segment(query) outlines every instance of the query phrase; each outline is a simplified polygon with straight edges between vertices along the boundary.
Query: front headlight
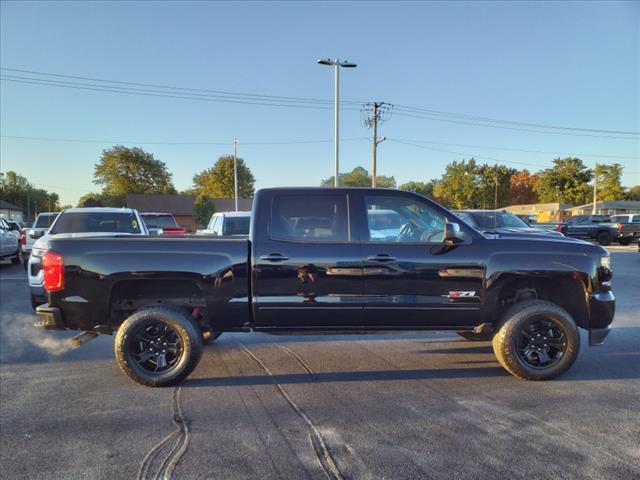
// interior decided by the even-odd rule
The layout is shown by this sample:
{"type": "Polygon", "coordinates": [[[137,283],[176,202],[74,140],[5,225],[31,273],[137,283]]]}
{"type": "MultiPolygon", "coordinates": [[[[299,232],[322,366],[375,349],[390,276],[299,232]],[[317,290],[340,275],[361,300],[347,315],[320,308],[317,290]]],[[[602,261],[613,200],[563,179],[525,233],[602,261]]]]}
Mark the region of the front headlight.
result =
{"type": "Polygon", "coordinates": [[[609,270],[611,270],[611,261],[610,256],[603,256],[601,257],[600,258],[600,266],[609,270]]]}

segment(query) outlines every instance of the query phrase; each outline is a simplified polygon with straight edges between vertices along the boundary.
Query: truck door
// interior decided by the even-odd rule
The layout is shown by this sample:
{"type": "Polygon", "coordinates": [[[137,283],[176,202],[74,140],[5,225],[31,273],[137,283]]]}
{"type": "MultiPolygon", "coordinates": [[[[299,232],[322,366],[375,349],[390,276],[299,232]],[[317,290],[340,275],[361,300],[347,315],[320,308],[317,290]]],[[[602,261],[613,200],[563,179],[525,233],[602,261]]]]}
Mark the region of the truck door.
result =
{"type": "Polygon", "coordinates": [[[351,327],[361,325],[363,307],[362,298],[364,287],[361,245],[353,233],[350,221],[349,194],[340,190],[329,190],[315,194],[308,190],[302,191],[286,191],[274,190],[258,200],[258,210],[255,214],[258,224],[253,226],[257,230],[253,236],[253,279],[254,323],[257,328],[286,328],[325,329],[351,327]]]}
{"type": "Polygon", "coordinates": [[[590,229],[591,221],[590,217],[586,216],[576,216],[568,220],[566,224],[566,230],[565,234],[572,237],[579,238],[588,238],[590,229]]]}
{"type": "Polygon", "coordinates": [[[453,216],[450,220],[444,211],[419,196],[395,191],[368,192],[362,193],[362,214],[358,216],[365,219],[361,236],[363,240],[363,257],[365,281],[364,314],[365,321],[370,327],[400,328],[476,325],[479,319],[486,254],[481,252],[480,241],[473,242],[475,234],[465,226],[461,224],[465,237],[465,243],[443,252],[444,225],[448,221],[457,221],[453,216]]]}

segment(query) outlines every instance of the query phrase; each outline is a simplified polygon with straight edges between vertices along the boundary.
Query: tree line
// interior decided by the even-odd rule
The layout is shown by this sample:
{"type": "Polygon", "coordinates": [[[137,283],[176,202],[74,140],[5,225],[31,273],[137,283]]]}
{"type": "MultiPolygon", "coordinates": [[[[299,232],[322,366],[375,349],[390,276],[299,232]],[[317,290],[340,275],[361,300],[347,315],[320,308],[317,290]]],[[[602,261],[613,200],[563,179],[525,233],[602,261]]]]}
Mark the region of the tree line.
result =
{"type": "MultiPolygon", "coordinates": [[[[621,184],[623,168],[620,164],[603,165],[599,163],[595,169],[587,168],[581,159],[573,157],[555,158],[551,167],[532,173],[528,169],[519,170],[502,165],[480,164],[473,158],[454,161],[447,165],[443,174],[440,178],[423,181],[412,181],[402,184],[398,188],[418,193],[434,199],[446,207],[457,209],[484,209],[501,208],[508,205],[542,203],[562,203],[574,206],[588,203],[593,200],[593,183],[597,176],[597,201],[618,200],[640,200],[640,184],[626,190],[621,184]]],[[[340,184],[344,186],[363,187],[371,187],[371,177],[368,171],[362,167],[356,167],[351,172],[340,175],[340,184]]],[[[379,176],[376,183],[383,188],[397,188],[395,177],[379,176]]],[[[333,186],[334,176],[322,181],[321,186],[333,186]]]]}
{"type": "MultiPolygon", "coordinates": [[[[592,201],[593,183],[597,179],[598,200],[640,199],[640,184],[625,190],[621,184],[623,168],[620,164],[598,165],[596,169],[587,168],[581,159],[575,157],[555,158],[551,167],[532,173],[528,169],[519,170],[502,165],[480,164],[473,158],[450,162],[440,178],[424,181],[416,180],[401,184],[398,188],[419,193],[433,199],[450,208],[500,208],[508,205],[558,202],[571,205],[580,205],[592,201]]],[[[102,151],[99,161],[95,164],[93,181],[102,191],[87,193],[79,199],[78,206],[125,207],[127,194],[178,194],[166,164],[141,148],[118,145],[102,151]]],[[[192,187],[179,193],[196,196],[194,214],[198,223],[204,224],[215,210],[210,198],[234,198],[233,156],[225,155],[219,157],[213,166],[194,175],[192,187]]],[[[58,194],[32,186],[22,175],[9,171],[0,175],[0,197],[22,208],[25,213],[60,209],[58,194]]],[[[237,158],[239,198],[253,198],[255,191],[255,178],[243,158],[237,158]]],[[[367,187],[371,185],[371,176],[364,167],[356,167],[350,172],[340,174],[340,184],[344,186],[367,187]]],[[[397,188],[394,176],[377,176],[378,188],[397,188]]],[[[321,181],[321,186],[332,187],[335,179],[331,177],[321,181]]]]}

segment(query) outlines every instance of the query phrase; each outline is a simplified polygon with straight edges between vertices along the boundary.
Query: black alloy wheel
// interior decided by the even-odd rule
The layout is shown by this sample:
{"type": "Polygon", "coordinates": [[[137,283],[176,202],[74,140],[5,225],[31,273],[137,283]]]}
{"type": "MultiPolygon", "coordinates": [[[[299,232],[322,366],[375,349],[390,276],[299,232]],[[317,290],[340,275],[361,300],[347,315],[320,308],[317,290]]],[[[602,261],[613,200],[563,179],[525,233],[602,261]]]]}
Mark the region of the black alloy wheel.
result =
{"type": "Polygon", "coordinates": [[[160,373],[164,373],[175,367],[181,357],[183,350],[180,338],[177,332],[164,322],[151,322],[150,324],[144,325],[134,333],[135,341],[131,343],[131,353],[138,366],[147,372],[156,374],[160,373]]]}
{"type": "Polygon", "coordinates": [[[567,346],[567,338],[561,326],[552,319],[544,316],[530,318],[526,324],[522,325],[517,345],[517,352],[519,359],[529,367],[534,369],[547,368],[554,366],[560,361],[566,350],[567,346]]]}

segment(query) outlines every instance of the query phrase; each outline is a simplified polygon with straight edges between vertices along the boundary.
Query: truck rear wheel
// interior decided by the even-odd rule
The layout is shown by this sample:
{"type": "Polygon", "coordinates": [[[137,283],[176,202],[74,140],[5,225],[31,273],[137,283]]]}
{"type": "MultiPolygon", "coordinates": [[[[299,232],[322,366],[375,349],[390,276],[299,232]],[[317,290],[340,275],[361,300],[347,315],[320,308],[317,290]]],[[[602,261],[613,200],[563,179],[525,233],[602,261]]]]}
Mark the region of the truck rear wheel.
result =
{"type": "Polygon", "coordinates": [[[494,333],[482,333],[468,332],[455,332],[460,336],[465,339],[469,341],[491,341],[494,333]]]}
{"type": "Polygon", "coordinates": [[[606,246],[610,245],[611,241],[611,236],[608,232],[604,231],[601,231],[597,236],[597,241],[600,245],[605,246],[606,246]]]}
{"type": "Polygon", "coordinates": [[[493,340],[493,349],[500,364],[514,376],[528,380],[547,380],[555,378],[564,373],[572,366],[576,359],[580,348],[580,338],[577,326],[570,315],[562,308],[550,302],[539,300],[532,300],[515,304],[505,314],[493,340]]]}
{"type": "Polygon", "coordinates": [[[178,383],[188,376],[198,364],[202,354],[202,337],[198,327],[188,315],[178,309],[156,306],[139,310],[126,319],[118,330],[114,346],[116,359],[123,372],[133,380],[147,386],[157,387],[172,385],[178,383]]]}

